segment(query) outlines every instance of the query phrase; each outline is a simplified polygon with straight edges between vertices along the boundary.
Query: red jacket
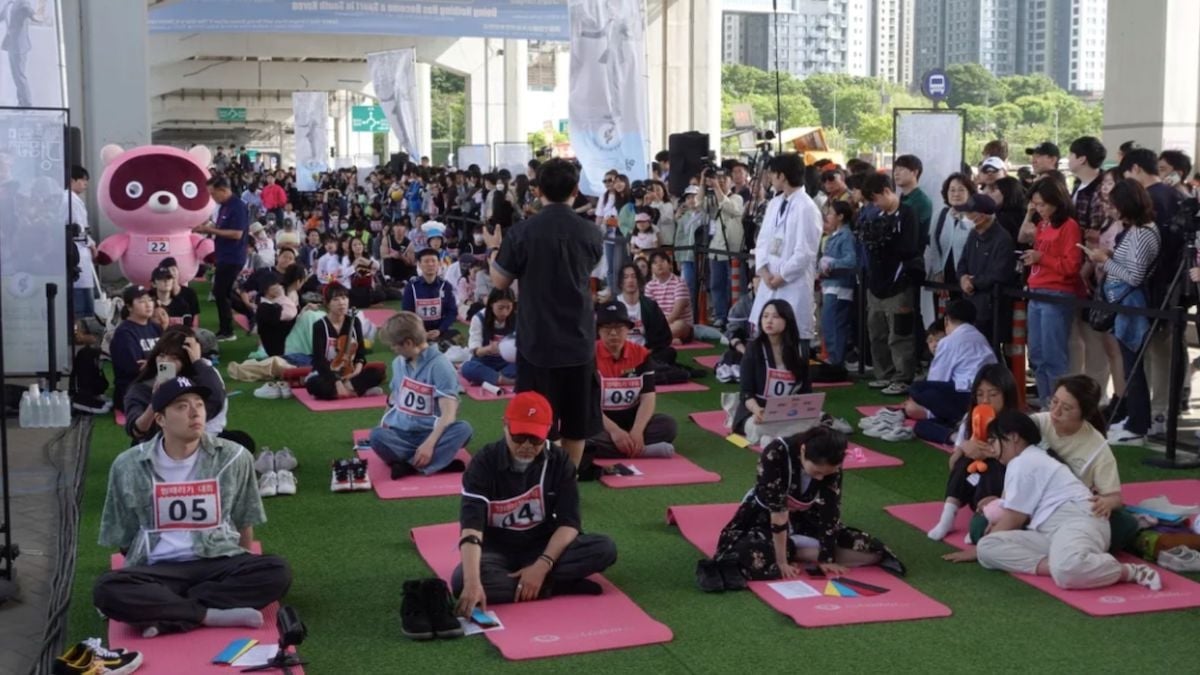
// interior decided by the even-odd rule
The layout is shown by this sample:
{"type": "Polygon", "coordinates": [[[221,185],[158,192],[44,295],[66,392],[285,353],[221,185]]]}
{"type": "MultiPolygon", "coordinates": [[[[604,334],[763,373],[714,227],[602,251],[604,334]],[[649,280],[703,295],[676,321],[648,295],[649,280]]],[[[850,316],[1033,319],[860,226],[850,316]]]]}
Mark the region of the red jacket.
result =
{"type": "Polygon", "coordinates": [[[287,195],[283,188],[277,184],[270,184],[263,188],[260,198],[265,209],[272,210],[278,208],[282,208],[287,202],[287,195]]]}
{"type": "Polygon", "coordinates": [[[1045,222],[1038,224],[1033,248],[1042,254],[1038,262],[1032,266],[1028,281],[1029,290],[1061,291],[1080,295],[1083,289],[1081,274],[1083,259],[1082,250],[1076,245],[1082,243],[1082,235],[1078,223],[1072,218],[1068,218],[1061,226],[1056,228],[1045,222]]]}

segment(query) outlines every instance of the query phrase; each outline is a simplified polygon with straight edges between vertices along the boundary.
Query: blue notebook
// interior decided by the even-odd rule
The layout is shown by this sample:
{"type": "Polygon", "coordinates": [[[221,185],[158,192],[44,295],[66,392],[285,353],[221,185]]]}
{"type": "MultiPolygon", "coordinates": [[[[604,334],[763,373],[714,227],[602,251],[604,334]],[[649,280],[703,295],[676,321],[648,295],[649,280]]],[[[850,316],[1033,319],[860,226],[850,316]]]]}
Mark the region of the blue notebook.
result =
{"type": "Polygon", "coordinates": [[[259,642],[255,639],[244,638],[234,640],[221,652],[212,659],[212,664],[225,665],[229,665],[247,651],[253,647],[259,642]]]}

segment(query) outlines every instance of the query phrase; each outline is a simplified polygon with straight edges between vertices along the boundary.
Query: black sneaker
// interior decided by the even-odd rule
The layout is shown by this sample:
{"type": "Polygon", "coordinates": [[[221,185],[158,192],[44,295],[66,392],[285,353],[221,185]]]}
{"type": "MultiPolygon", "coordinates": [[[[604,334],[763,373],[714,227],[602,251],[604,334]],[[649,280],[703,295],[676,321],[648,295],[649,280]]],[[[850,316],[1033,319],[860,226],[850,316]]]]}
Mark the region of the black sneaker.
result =
{"type": "Polygon", "coordinates": [[[696,569],[696,581],[698,586],[702,591],[710,593],[723,592],[726,587],[720,571],[719,565],[715,560],[705,558],[698,561],[696,569]]]}
{"type": "Polygon", "coordinates": [[[441,473],[463,473],[466,469],[466,465],[461,459],[454,459],[441,470],[441,473]]]}
{"type": "Polygon", "coordinates": [[[906,567],[890,550],[884,549],[881,553],[882,557],[878,566],[897,577],[905,577],[907,572],[906,567]]]}
{"type": "Polygon", "coordinates": [[[399,480],[406,477],[414,475],[418,473],[417,469],[405,461],[402,461],[389,464],[390,472],[390,476],[392,480],[399,480]]]}
{"type": "Polygon", "coordinates": [[[403,597],[400,610],[402,633],[407,637],[414,640],[428,640],[434,638],[434,631],[425,600],[423,589],[425,580],[411,580],[403,582],[403,597]]]}
{"type": "Polygon", "coordinates": [[[216,335],[216,340],[219,342],[225,342],[234,341],[238,338],[232,333],[221,333],[216,335]]]}
{"type": "Polygon", "coordinates": [[[450,591],[445,581],[437,578],[421,580],[422,586],[421,590],[428,619],[436,636],[443,639],[460,637],[464,636],[464,631],[455,614],[450,591]]]}
{"type": "Polygon", "coordinates": [[[747,589],[748,584],[737,560],[733,558],[716,561],[723,584],[724,590],[731,591],[738,591],[747,589]]]}
{"type": "Polygon", "coordinates": [[[353,490],[353,484],[351,480],[351,466],[349,461],[344,459],[336,460],[332,463],[331,482],[331,492],[348,492],[353,490]]]}

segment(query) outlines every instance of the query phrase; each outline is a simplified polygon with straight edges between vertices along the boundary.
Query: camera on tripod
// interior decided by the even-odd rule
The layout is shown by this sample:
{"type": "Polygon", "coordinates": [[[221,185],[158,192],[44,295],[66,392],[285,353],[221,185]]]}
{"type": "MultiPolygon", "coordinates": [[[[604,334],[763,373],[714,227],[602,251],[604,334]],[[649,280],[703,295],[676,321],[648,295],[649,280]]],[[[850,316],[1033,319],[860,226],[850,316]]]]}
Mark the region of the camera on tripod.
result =
{"type": "Polygon", "coordinates": [[[1200,198],[1192,197],[1182,201],[1173,219],[1166,225],[1167,229],[1172,230],[1175,234],[1184,236],[1186,242],[1195,242],[1195,236],[1200,229],[1200,198]]]}
{"type": "Polygon", "coordinates": [[[724,168],[711,161],[704,164],[701,171],[701,179],[707,197],[715,194],[713,181],[725,176],[726,172],[724,168]]]}

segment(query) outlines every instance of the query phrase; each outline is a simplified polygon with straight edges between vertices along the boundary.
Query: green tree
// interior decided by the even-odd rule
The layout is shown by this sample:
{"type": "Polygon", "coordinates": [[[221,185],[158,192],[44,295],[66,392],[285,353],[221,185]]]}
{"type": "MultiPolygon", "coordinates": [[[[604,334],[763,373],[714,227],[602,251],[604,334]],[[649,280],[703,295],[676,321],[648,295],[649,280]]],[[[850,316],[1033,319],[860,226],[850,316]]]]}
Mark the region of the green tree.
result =
{"type": "Polygon", "coordinates": [[[449,71],[435,66],[431,70],[431,134],[435,149],[431,159],[436,163],[445,162],[446,155],[465,143],[466,132],[465,102],[466,104],[465,78],[449,71]]]}
{"type": "Polygon", "coordinates": [[[1005,89],[1005,101],[1012,101],[1023,96],[1046,94],[1059,91],[1057,84],[1046,75],[1041,73],[1032,75],[1016,75],[1000,78],[999,83],[1005,89]]]}
{"type": "Polygon", "coordinates": [[[965,103],[986,106],[994,105],[1005,101],[1005,89],[993,74],[979,63],[959,63],[948,66],[945,71],[951,86],[947,102],[952,107],[957,107],[965,103]]]}

